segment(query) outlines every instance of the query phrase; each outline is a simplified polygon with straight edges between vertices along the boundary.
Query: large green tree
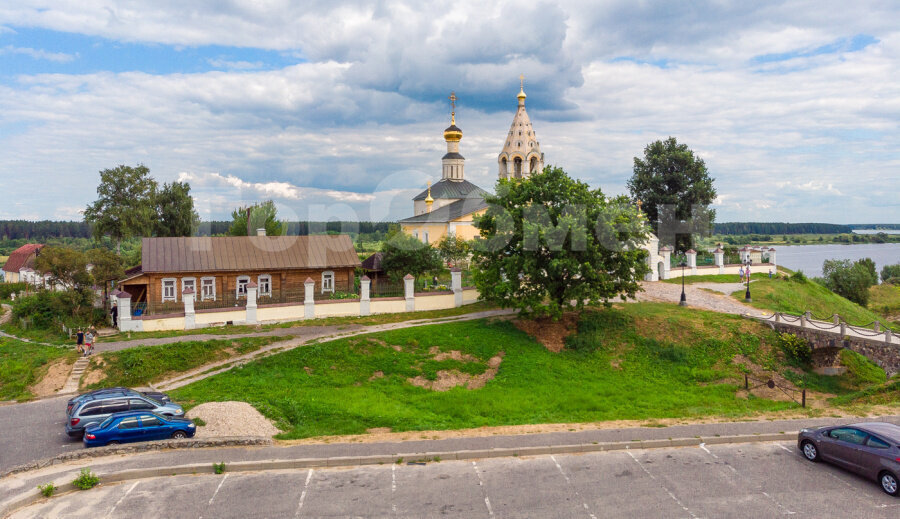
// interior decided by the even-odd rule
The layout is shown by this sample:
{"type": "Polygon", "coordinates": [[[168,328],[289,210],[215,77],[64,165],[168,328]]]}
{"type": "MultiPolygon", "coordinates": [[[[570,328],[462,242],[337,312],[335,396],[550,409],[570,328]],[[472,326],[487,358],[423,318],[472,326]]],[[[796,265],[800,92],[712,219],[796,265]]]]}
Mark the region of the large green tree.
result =
{"type": "Polygon", "coordinates": [[[423,243],[417,239],[402,232],[398,232],[389,237],[382,245],[382,267],[391,279],[398,280],[409,274],[417,278],[424,274],[442,269],[443,265],[439,252],[431,246],[423,243]]]}
{"type": "Polygon", "coordinates": [[[614,297],[633,297],[640,288],[639,282],[649,270],[643,245],[647,238],[647,226],[634,205],[625,197],[609,199],[598,189],[592,190],[587,184],[571,178],[561,168],[549,167],[527,179],[499,180],[495,196],[487,196],[488,210],[474,223],[480,232],[473,255],[473,278],[482,298],[504,307],[517,308],[526,316],[559,318],[566,309],[580,309],[587,304],[606,303],[614,297]]]}
{"type": "Polygon", "coordinates": [[[847,260],[825,260],[823,264],[823,273],[824,285],[830,290],[845,298],[862,306],[867,306],[869,299],[869,288],[876,283],[877,279],[873,281],[868,262],[861,260],[854,262],[847,260]]]}
{"type": "Polygon", "coordinates": [[[135,167],[121,165],[112,169],[105,169],[100,172],[101,181],[97,189],[98,199],[88,206],[84,212],[84,220],[92,225],[94,237],[98,240],[104,236],[110,236],[116,244],[117,252],[121,250],[121,241],[126,238],[151,235],[154,228],[154,222],[157,212],[153,202],[157,184],[155,180],[149,176],[149,169],[141,164],[135,167]]]}
{"type": "Polygon", "coordinates": [[[162,237],[174,237],[191,236],[195,233],[199,225],[199,216],[194,207],[194,202],[190,194],[190,185],[185,182],[173,182],[163,184],[156,194],[155,199],[157,214],[155,225],[155,235],[162,237]]]}
{"type": "Polygon", "coordinates": [[[716,191],[704,161],[685,144],[679,144],[673,136],[664,141],[658,140],[646,145],[643,158],[634,157],[633,175],[627,184],[633,200],[641,201],[643,210],[661,241],[661,245],[674,245],[676,250],[685,251],[693,247],[694,235],[705,235],[711,232],[716,210],[709,207],[716,197],[716,191]]]}
{"type": "Polygon", "coordinates": [[[286,230],[285,224],[277,219],[277,208],[272,200],[268,200],[263,202],[247,206],[242,206],[232,211],[232,223],[229,229],[228,234],[232,236],[244,236],[256,234],[257,229],[265,228],[267,235],[272,236],[284,235],[286,230]],[[248,213],[249,215],[249,226],[248,223],[248,213]]]}
{"type": "Polygon", "coordinates": [[[442,239],[438,241],[435,247],[439,252],[443,260],[456,266],[468,259],[471,252],[471,244],[456,234],[446,234],[442,239]]]}

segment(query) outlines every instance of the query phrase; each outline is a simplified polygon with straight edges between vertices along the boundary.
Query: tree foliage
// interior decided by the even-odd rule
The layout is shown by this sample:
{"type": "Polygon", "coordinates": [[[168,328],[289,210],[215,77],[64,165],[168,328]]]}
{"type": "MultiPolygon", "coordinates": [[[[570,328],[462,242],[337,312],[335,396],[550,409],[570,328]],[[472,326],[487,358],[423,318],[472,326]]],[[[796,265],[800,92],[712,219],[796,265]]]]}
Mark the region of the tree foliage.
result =
{"type": "Polygon", "coordinates": [[[444,261],[455,266],[467,259],[471,252],[471,244],[459,236],[455,235],[446,234],[443,238],[436,243],[435,246],[444,261]]]}
{"type": "Polygon", "coordinates": [[[285,227],[283,223],[277,220],[277,209],[273,200],[268,200],[263,202],[247,206],[242,206],[232,211],[232,221],[228,234],[232,236],[248,236],[248,210],[250,223],[249,225],[250,235],[255,235],[257,229],[265,228],[267,236],[279,236],[285,234],[285,227]]]}
{"type": "Polygon", "coordinates": [[[417,278],[427,273],[440,270],[444,267],[441,258],[437,250],[431,246],[423,243],[417,239],[402,232],[398,232],[385,241],[382,247],[382,267],[390,278],[396,281],[409,274],[417,278]]]}
{"type": "Polygon", "coordinates": [[[558,318],[572,304],[579,310],[586,304],[606,303],[613,297],[634,297],[640,281],[649,270],[645,262],[647,252],[641,247],[647,238],[647,227],[634,206],[624,196],[608,200],[599,189],[593,190],[585,183],[572,179],[562,169],[549,166],[527,179],[499,180],[495,196],[487,196],[488,210],[474,222],[480,233],[473,252],[473,278],[483,299],[505,307],[518,308],[525,316],[558,318]]]}
{"type": "Polygon", "coordinates": [[[108,305],[108,293],[111,282],[124,278],[124,272],[122,258],[118,255],[106,249],[96,248],[87,252],[87,258],[92,266],[90,273],[93,279],[94,284],[102,286],[104,299],[104,306],[108,305]]]}
{"type": "Polygon", "coordinates": [[[872,273],[866,263],[862,261],[852,262],[848,260],[826,260],[823,264],[823,277],[824,285],[830,290],[841,296],[862,306],[867,306],[869,298],[869,288],[874,284],[872,273]]]}
{"type": "Polygon", "coordinates": [[[154,204],[154,197],[156,190],[156,182],[149,174],[149,169],[141,164],[135,167],[121,165],[112,169],[105,169],[100,172],[101,181],[97,189],[98,199],[88,206],[84,212],[85,221],[92,225],[94,237],[98,239],[107,234],[117,243],[117,249],[123,239],[136,236],[150,236],[153,230],[156,211],[154,204]]]}
{"type": "Polygon", "coordinates": [[[185,182],[174,182],[170,183],[164,183],[155,196],[155,204],[157,212],[155,227],[155,235],[161,237],[175,237],[190,236],[196,233],[199,225],[199,216],[194,207],[194,202],[190,194],[190,185],[185,182]]]}
{"type": "Polygon", "coordinates": [[[881,276],[882,282],[900,285],[900,263],[893,265],[884,265],[881,271],[881,276]]]}
{"type": "Polygon", "coordinates": [[[675,245],[676,250],[686,250],[693,247],[693,234],[709,234],[715,217],[715,210],[708,208],[717,195],[704,161],[693,153],[686,144],[679,144],[673,136],[663,141],[658,140],[645,146],[643,159],[634,157],[633,175],[627,184],[633,199],[642,201],[642,207],[654,230],[667,245],[675,245]],[[660,230],[660,219],[665,226],[671,220],[673,228],[660,230]],[[685,222],[690,228],[675,228],[678,222],[685,222]],[[670,234],[674,234],[675,243],[668,243],[670,234]],[[669,206],[675,211],[668,211],[669,206]]]}
{"type": "Polygon", "coordinates": [[[87,269],[87,258],[84,253],[67,247],[54,247],[48,246],[41,249],[35,260],[35,270],[43,274],[49,274],[51,284],[60,285],[68,289],[74,289],[88,287],[92,284],[92,278],[87,269]]]}

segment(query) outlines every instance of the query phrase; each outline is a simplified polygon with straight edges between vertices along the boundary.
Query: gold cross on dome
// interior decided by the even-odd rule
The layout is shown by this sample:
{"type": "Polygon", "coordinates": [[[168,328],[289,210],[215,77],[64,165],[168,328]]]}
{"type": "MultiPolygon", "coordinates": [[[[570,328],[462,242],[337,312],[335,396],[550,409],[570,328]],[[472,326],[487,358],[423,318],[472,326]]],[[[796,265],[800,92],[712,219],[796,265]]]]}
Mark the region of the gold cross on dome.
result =
{"type": "Polygon", "coordinates": [[[457,99],[455,92],[452,91],[450,96],[449,97],[451,104],[452,110],[455,111],[455,102],[457,99]]]}
{"type": "Polygon", "coordinates": [[[524,74],[520,74],[520,89],[524,90],[524,74]]]}

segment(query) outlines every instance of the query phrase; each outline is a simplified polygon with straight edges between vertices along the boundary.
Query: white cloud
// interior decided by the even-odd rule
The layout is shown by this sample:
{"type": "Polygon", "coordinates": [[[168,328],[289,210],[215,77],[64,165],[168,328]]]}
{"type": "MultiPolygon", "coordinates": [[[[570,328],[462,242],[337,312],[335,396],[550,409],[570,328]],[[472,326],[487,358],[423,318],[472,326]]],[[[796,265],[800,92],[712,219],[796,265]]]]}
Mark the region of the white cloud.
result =
{"type": "Polygon", "coordinates": [[[64,53],[50,52],[41,49],[37,49],[26,47],[16,47],[11,45],[7,45],[0,48],[0,55],[5,54],[14,54],[25,55],[35,59],[46,60],[61,63],[70,62],[78,56],[64,53]]]}

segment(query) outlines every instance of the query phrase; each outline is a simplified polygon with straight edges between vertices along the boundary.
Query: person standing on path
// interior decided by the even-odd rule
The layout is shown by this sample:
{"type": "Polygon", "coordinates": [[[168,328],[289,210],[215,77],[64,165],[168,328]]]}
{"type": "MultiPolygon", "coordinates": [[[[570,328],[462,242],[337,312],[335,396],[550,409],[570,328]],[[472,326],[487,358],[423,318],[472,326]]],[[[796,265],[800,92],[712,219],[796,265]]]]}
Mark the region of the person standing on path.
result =
{"type": "Polygon", "coordinates": [[[85,337],[83,330],[79,328],[76,334],[76,349],[78,353],[83,353],[83,349],[85,337]]]}
{"type": "Polygon", "coordinates": [[[739,269],[739,278],[742,283],[744,279],[744,270],[742,265],[739,269]]]}
{"type": "Polygon", "coordinates": [[[117,324],[118,310],[117,306],[114,302],[111,309],[110,308],[110,313],[112,320],[113,328],[117,328],[117,324]]]}
{"type": "Polygon", "coordinates": [[[86,357],[92,354],[93,350],[93,345],[94,335],[89,330],[85,336],[85,340],[84,355],[86,357]]]}
{"type": "Polygon", "coordinates": [[[747,284],[748,282],[749,284],[751,275],[750,266],[748,265],[745,271],[745,273],[747,284]]]}

